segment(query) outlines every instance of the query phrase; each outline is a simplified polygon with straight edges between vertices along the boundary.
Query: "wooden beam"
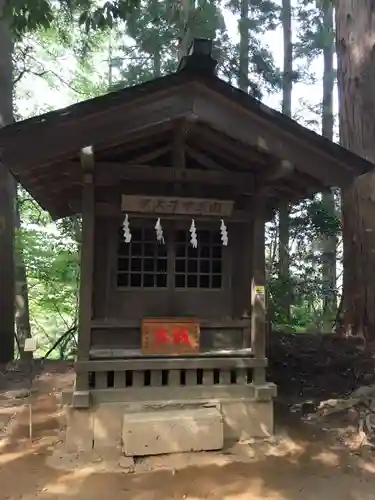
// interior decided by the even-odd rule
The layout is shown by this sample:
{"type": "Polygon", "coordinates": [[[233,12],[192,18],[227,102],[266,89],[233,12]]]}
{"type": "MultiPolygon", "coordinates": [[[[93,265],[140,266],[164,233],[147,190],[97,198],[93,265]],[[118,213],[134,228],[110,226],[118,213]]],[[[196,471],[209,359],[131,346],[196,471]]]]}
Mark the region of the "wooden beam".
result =
{"type": "Polygon", "coordinates": [[[156,145],[156,148],[161,142],[169,140],[170,131],[172,124],[167,121],[163,123],[157,123],[145,129],[140,129],[127,133],[122,137],[117,137],[112,140],[104,139],[96,144],[96,158],[98,161],[102,159],[102,153],[106,154],[110,153],[111,155],[118,156],[130,153],[147,146],[156,145]]]}
{"type": "MultiPolygon", "coordinates": [[[[121,179],[126,180],[145,180],[167,182],[174,182],[176,180],[176,171],[171,167],[122,164],[113,162],[98,162],[96,165],[96,181],[98,186],[117,184],[121,179]]],[[[254,178],[253,174],[247,173],[240,173],[228,171],[224,172],[218,171],[208,171],[197,169],[184,169],[183,172],[179,172],[179,181],[186,183],[204,183],[222,186],[246,187],[247,191],[253,189],[254,185],[254,178]]]]}
{"type": "Polygon", "coordinates": [[[257,180],[260,187],[270,187],[270,183],[275,183],[282,179],[286,178],[293,174],[294,170],[294,166],[287,160],[283,160],[278,163],[273,165],[272,166],[262,171],[262,173],[258,176],[257,180]]]}
{"type": "MultiPolygon", "coordinates": [[[[89,149],[81,151],[82,173],[83,180],[82,199],[82,226],[81,249],[80,284],[79,317],[78,344],[78,360],[84,361],[89,359],[90,338],[91,332],[92,306],[93,284],[94,254],[95,243],[94,240],[95,215],[94,182],[93,176],[94,164],[94,157],[92,149],[88,148],[89,149]]],[[[76,383],[76,391],[88,391],[88,382],[86,378],[77,376],[76,383]]]]}
{"type": "MultiPolygon", "coordinates": [[[[186,169],[185,146],[185,139],[187,131],[185,119],[178,122],[176,127],[174,131],[172,153],[172,165],[175,170],[181,171],[186,169]]],[[[179,175],[176,176],[179,177],[179,175]]]]}
{"type": "Polygon", "coordinates": [[[229,171],[219,164],[210,158],[210,157],[203,153],[198,151],[194,148],[187,146],[186,150],[191,157],[199,163],[211,170],[218,171],[223,171],[228,173],[229,171]]]}
{"type": "MultiPolygon", "coordinates": [[[[116,317],[112,318],[100,319],[96,318],[91,321],[91,329],[139,329],[141,324],[140,320],[129,320],[116,317]]],[[[201,319],[201,329],[238,329],[243,328],[247,326],[246,320],[239,319],[219,320],[209,320],[201,319]]]]}
{"type": "Polygon", "coordinates": [[[151,151],[147,153],[142,154],[133,158],[132,159],[131,163],[140,164],[146,164],[150,161],[161,156],[162,156],[170,151],[171,151],[171,146],[169,143],[168,145],[160,147],[151,151]]]}
{"type": "Polygon", "coordinates": [[[78,373],[86,372],[119,371],[132,370],[136,371],[151,370],[162,370],[197,369],[201,368],[208,369],[213,369],[218,368],[225,369],[267,367],[267,360],[250,357],[248,353],[236,356],[229,354],[225,356],[219,356],[213,352],[212,356],[190,357],[167,357],[159,356],[159,358],[141,357],[131,359],[117,360],[93,360],[82,362],[77,362],[74,367],[78,373]]]}
{"type": "MultiPolygon", "coordinates": [[[[115,162],[96,162],[95,171],[95,181],[97,187],[111,187],[126,182],[129,186],[129,181],[136,183],[159,182],[167,185],[175,181],[175,170],[171,167],[166,167],[122,164],[115,162]]],[[[59,170],[47,176],[32,178],[24,185],[32,195],[48,207],[52,202],[56,209],[57,194],[64,193],[59,199],[59,205],[63,206],[66,200],[70,202],[69,192],[75,190],[78,197],[83,183],[79,174],[80,167],[78,162],[68,162],[60,165],[59,170]]],[[[267,178],[267,173],[263,178],[261,175],[262,182],[258,181],[256,190],[253,174],[238,172],[226,172],[212,170],[208,171],[195,169],[185,169],[181,183],[187,187],[196,184],[203,186],[230,187],[234,188],[234,195],[253,196],[255,191],[258,191],[267,178]]],[[[287,176],[284,181],[267,185],[262,192],[268,197],[286,198],[293,201],[303,196],[307,198],[322,189],[318,184],[312,187],[302,182],[298,183],[298,179],[294,176],[286,183],[287,176]]],[[[73,208],[65,214],[74,212],[73,208]]]]}
{"type": "MultiPolygon", "coordinates": [[[[270,193],[273,194],[278,191],[282,193],[291,194],[296,193],[287,186],[282,186],[279,184],[281,180],[287,179],[293,174],[294,170],[294,166],[287,160],[283,160],[275,165],[273,165],[269,168],[263,171],[256,179],[256,183],[257,187],[256,191],[258,196],[261,195],[265,196],[270,193]]],[[[298,192],[301,193],[301,190],[298,192]]]]}
{"type": "Polygon", "coordinates": [[[175,129],[173,138],[172,159],[172,165],[174,172],[175,177],[175,181],[172,188],[173,190],[173,194],[177,195],[181,193],[183,186],[182,182],[183,176],[186,170],[186,156],[185,152],[186,134],[186,124],[187,124],[186,120],[180,120],[177,124],[175,129]]]}
{"type": "Polygon", "coordinates": [[[88,172],[92,173],[94,169],[94,153],[92,145],[85,147],[81,149],[80,154],[80,163],[82,168],[84,172],[88,172]]]}
{"type": "MultiPolygon", "coordinates": [[[[266,288],[265,265],[265,224],[266,220],[265,207],[265,198],[261,196],[256,196],[253,201],[254,205],[254,215],[252,255],[250,293],[251,312],[250,316],[251,324],[251,347],[253,355],[257,358],[266,358],[266,352],[267,318],[266,309],[266,288]]],[[[266,374],[264,368],[256,368],[253,372],[253,384],[263,385],[266,381],[266,374]]]]}
{"type": "MultiPolygon", "coordinates": [[[[95,171],[95,182],[98,187],[102,187],[115,185],[122,181],[157,181],[167,183],[176,181],[176,170],[171,167],[157,166],[150,166],[112,162],[96,162],[95,171]]],[[[254,178],[253,174],[227,171],[221,171],[193,169],[184,169],[179,175],[179,179],[182,183],[191,184],[195,183],[220,186],[228,186],[246,189],[246,192],[253,192],[254,186],[254,178]]],[[[53,175],[31,178],[27,184],[29,188],[39,192],[45,191],[45,184],[52,184],[48,189],[49,192],[58,192],[65,184],[70,187],[73,185],[81,185],[81,180],[77,173],[77,168],[80,168],[78,162],[67,162],[61,165],[61,169],[53,175]]]]}
{"type": "Polygon", "coordinates": [[[194,112],[199,120],[249,146],[257,148],[282,160],[286,160],[296,165],[297,169],[323,181],[327,185],[344,185],[353,181],[353,175],[342,162],[318,149],[300,140],[288,131],[250,111],[227,98],[211,91],[201,84],[195,83],[196,91],[194,101],[194,112]]]}
{"type": "MultiPolygon", "coordinates": [[[[171,183],[176,180],[175,170],[171,167],[138,165],[113,162],[96,162],[95,173],[96,187],[109,187],[127,181],[145,181],[171,183]]],[[[236,188],[238,192],[251,197],[255,190],[254,174],[235,171],[226,171],[190,169],[185,169],[180,175],[182,184],[192,184],[196,183],[217,186],[228,186],[236,188]]],[[[279,193],[278,196],[283,197],[291,196],[295,198],[302,195],[308,197],[321,190],[321,186],[302,182],[298,182],[296,175],[287,182],[288,171],[285,172],[285,181],[277,171],[276,166],[265,172],[256,179],[257,191],[263,186],[263,192],[269,196],[279,193]],[[279,175],[278,183],[270,183],[274,176],[279,175]]],[[[78,169],[80,169],[78,162],[66,162],[59,165],[59,170],[52,174],[39,177],[33,177],[28,181],[26,186],[37,197],[46,190],[48,184],[48,195],[60,192],[64,189],[81,186],[81,179],[78,169]]]]}

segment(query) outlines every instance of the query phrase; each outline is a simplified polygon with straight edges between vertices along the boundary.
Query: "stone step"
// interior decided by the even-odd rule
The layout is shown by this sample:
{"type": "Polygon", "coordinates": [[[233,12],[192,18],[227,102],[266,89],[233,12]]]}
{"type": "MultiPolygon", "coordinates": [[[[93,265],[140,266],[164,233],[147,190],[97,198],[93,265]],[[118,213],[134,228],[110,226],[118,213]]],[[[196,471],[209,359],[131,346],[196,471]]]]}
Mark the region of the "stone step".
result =
{"type": "Polygon", "coordinates": [[[141,456],[165,454],[198,451],[209,451],[222,449],[224,440],[223,423],[220,411],[215,408],[183,409],[177,410],[158,410],[139,413],[129,413],[124,415],[122,433],[123,451],[126,456],[141,456]]]}

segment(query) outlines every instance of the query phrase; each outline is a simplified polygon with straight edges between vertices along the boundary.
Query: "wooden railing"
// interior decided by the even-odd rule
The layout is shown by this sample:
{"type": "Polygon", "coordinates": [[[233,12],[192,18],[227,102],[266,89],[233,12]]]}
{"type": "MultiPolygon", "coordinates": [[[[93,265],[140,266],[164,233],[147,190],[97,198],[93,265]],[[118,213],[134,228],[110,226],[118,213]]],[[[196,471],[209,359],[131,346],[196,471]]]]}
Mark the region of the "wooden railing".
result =
{"type": "Polygon", "coordinates": [[[135,358],[116,360],[81,361],[76,363],[77,378],[80,382],[80,391],[86,386],[95,402],[105,402],[168,399],[180,399],[236,397],[253,397],[255,389],[253,382],[255,372],[265,371],[267,360],[253,357],[211,357],[195,357],[135,358]]]}

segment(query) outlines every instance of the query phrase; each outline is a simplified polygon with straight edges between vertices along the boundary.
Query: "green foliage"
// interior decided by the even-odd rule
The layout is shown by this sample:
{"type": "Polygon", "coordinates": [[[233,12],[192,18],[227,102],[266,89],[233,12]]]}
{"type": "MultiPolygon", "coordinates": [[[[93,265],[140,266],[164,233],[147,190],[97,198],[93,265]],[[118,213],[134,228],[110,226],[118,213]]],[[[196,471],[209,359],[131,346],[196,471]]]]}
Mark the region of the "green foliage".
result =
{"type": "MultiPolygon", "coordinates": [[[[68,219],[60,221],[58,225],[53,224],[47,214],[41,210],[35,202],[23,190],[19,190],[19,203],[22,223],[21,228],[16,235],[16,245],[21,248],[27,271],[32,336],[37,338],[39,349],[39,355],[43,355],[62,333],[77,323],[77,296],[79,271],[78,250],[78,245],[75,239],[75,223],[68,219]]],[[[64,345],[64,352],[59,355],[65,355],[71,349],[73,340],[69,339],[64,345]]]]}
{"type": "Polygon", "coordinates": [[[324,321],[323,306],[324,297],[329,293],[322,279],[323,253],[322,236],[336,236],[337,240],[341,230],[340,221],[337,215],[330,212],[325,205],[322,197],[317,195],[314,198],[302,201],[291,208],[290,221],[290,273],[288,282],[282,281],[278,275],[279,268],[277,250],[278,222],[277,217],[267,225],[266,239],[269,294],[270,301],[269,312],[272,323],[277,328],[290,331],[321,330],[325,327],[324,321]],[[285,317],[285,296],[291,305],[290,312],[290,317],[285,317]]]}
{"type": "Polygon", "coordinates": [[[15,34],[18,38],[22,37],[25,33],[33,32],[42,29],[48,29],[61,15],[70,17],[72,21],[75,20],[79,26],[83,27],[86,32],[112,28],[116,20],[126,20],[127,16],[138,4],[139,0],[114,0],[102,2],[98,2],[94,0],[60,0],[56,2],[52,0],[6,0],[4,11],[4,16],[10,19],[12,28],[15,34]]]}
{"type": "MultiPolygon", "coordinates": [[[[116,31],[116,37],[112,49],[114,53],[111,58],[111,69],[115,69],[117,73],[115,88],[120,86],[137,84],[169,73],[176,70],[178,62],[179,44],[187,25],[190,33],[189,38],[210,38],[215,40],[216,48],[222,50],[230,50],[230,44],[223,16],[219,5],[214,1],[209,2],[205,1],[191,6],[186,17],[182,18],[180,10],[175,2],[153,0],[149,2],[143,2],[129,15],[125,26],[119,25],[116,31]]],[[[220,57],[220,61],[225,58],[220,57]]]]}
{"type": "Polygon", "coordinates": [[[299,0],[296,16],[299,23],[298,40],[294,46],[296,59],[303,58],[308,64],[322,53],[325,44],[334,42],[334,32],[326,28],[323,21],[323,10],[325,2],[328,2],[332,0],[324,0],[316,2],[309,0],[299,0]]]}
{"type": "MultiPolygon", "coordinates": [[[[280,69],[275,66],[273,54],[261,39],[262,35],[269,31],[276,29],[279,23],[280,13],[280,7],[273,1],[251,0],[249,3],[249,14],[247,18],[238,20],[238,29],[245,27],[248,32],[249,38],[248,54],[249,60],[249,73],[246,77],[250,92],[256,98],[261,99],[264,92],[270,92],[275,91],[281,88],[282,77],[280,69]]],[[[236,85],[240,75],[240,66],[239,62],[240,52],[239,44],[236,44],[226,51],[223,66],[223,75],[236,85]]],[[[228,0],[226,6],[232,13],[239,16],[241,11],[241,0],[228,0]]]]}
{"type": "Polygon", "coordinates": [[[341,227],[341,223],[339,218],[336,214],[332,214],[330,209],[327,208],[322,200],[314,200],[307,208],[307,215],[310,219],[314,232],[318,235],[335,236],[340,231],[341,227]]]}

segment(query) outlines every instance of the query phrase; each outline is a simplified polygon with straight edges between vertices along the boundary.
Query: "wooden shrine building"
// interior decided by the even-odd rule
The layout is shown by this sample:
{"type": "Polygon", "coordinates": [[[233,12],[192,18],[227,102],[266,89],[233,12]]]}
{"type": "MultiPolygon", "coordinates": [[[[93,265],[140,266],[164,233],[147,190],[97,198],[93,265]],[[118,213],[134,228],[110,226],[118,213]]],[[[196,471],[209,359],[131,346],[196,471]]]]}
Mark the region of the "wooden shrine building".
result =
{"type": "Polygon", "coordinates": [[[223,434],[206,445],[204,436],[198,436],[203,449],[218,448],[222,439],[240,439],[272,433],[274,385],[266,381],[266,294],[264,224],[278,208],[281,200],[297,201],[332,186],[342,187],[373,168],[372,164],[289,119],[220,79],[215,72],[216,62],[211,55],[211,41],[195,40],[189,55],[183,59],[176,73],[11,125],[0,130],[1,161],[32,196],[56,219],[82,213],[81,283],[76,384],[73,393],[63,395],[69,410],[69,440],[79,448],[115,445],[122,442],[127,455],[183,450],[184,446],[171,447],[171,438],[158,449],[141,440],[154,438],[145,431],[128,430],[143,411],[151,418],[155,411],[181,411],[181,420],[195,409],[208,410],[223,434]],[[137,412],[134,422],[129,416],[137,412]]]}

